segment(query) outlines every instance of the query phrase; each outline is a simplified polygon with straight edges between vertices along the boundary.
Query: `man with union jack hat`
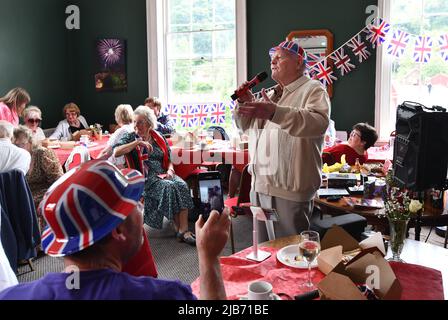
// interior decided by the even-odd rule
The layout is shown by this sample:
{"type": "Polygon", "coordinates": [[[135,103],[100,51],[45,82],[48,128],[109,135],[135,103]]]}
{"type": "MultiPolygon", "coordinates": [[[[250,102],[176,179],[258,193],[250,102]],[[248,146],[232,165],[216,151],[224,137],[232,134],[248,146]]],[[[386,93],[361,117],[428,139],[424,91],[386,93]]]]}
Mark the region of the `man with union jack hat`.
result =
{"type": "MultiPolygon", "coordinates": [[[[0,299],[52,299],[75,300],[110,299],[116,300],[127,299],[164,300],[179,299],[183,300],[196,299],[190,287],[177,281],[167,281],[144,276],[136,277],[122,271],[124,265],[139,251],[143,241],[143,215],[140,201],[144,186],[144,176],[134,169],[125,174],[107,160],[93,160],[68,172],[53,184],[46,193],[40,205],[41,210],[49,226],[42,234],[42,245],[45,252],[51,256],[64,257],[64,265],[75,273],[50,273],[36,281],[11,287],[0,293],[0,299]]],[[[205,223],[201,216],[196,225],[197,244],[201,279],[201,299],[225,299],[225,292],[221,276],[218,257],[228,238],[230,220],[227,210],[220,215],[215,210],[205,223]]]]}
{"type": "MultiPolygon", "coordinates": [[[[295,235],[310,228],[310,219],[313,208],[313,199],[321,184],[321,156],[325,133],[329,124],[330,100],[326,90],[319,81],[312,80],[305,75],[308,57],[306,52],[297,41],[284,41],[269,50],[271,73],[271,77],[277,84],[271,92],[262,89],[261,99],[257,100],[250,90],[244,90],[246,83],[238,89],[246,93],[239,96],[235,117],[236,125],[249,135],[249,149],[251,161],[249,169],[252,175],[251,203],[266,208],[275,208],[281,218],[273,225],[276,237],[295,235]]],[[[268,229],[272,227],[272,221],[267,221],[268,229]]],[[[260,228],[263,232],[267,228],[260,228]]]]}

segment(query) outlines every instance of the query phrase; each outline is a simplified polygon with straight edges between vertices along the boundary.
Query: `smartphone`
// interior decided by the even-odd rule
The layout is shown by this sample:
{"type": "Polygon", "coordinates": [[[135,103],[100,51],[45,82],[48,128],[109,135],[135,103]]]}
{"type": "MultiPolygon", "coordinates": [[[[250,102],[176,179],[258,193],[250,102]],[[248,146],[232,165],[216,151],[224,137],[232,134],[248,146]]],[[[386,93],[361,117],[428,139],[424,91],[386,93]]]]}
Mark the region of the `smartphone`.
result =
{"type": "Polygon", "coordinates": [[[209,217],[211,211],[216,210],[220,213],[223,211],[224,207],[223,191],[221,181],[221,176],[220,172],[216,171],[212,171],[198,174],[199,191],[200,199],[200,208],[199,210],[205,220],[209,217]]]}

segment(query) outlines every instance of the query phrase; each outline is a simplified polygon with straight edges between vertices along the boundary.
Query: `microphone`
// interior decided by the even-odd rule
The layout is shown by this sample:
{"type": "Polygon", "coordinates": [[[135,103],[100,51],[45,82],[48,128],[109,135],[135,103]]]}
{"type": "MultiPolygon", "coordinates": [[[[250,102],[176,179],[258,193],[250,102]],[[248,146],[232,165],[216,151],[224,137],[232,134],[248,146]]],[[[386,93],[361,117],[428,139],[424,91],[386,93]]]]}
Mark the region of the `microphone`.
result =
{"type": "Polygon", "coordinates": [[[234,94],[230,97],[233,101],[238,99],[239,98],[249,90],[256,86],[258,84],[262,82],[267,79],[268,76],[266,72],[262,72],[258,74],[251,80],[242,88],[240,90],[236,90],[234,94]]]}

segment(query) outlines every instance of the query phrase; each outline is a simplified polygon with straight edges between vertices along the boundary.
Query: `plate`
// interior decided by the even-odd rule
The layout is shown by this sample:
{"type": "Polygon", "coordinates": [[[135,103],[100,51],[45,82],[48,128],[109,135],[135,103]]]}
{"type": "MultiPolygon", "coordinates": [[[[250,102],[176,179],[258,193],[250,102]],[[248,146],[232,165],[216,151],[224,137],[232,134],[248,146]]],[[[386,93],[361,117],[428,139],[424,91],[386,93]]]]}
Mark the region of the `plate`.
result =
{"type": "Polygon", "coordinates": [[[61,147],[60,145],[50,145],[46,148],[51,149],[57,149],[61,147]]]}
{"type": "MultiPolygon", "coordinates": [[[[282,300],[277,294],[273,294],[274,298],[273,300],[282,300]]],[[[247,296],[241,296],[240,295],[239,300],[249,300],[247,296]]]]}
{"type": "MultiPolygon", "coordinates": [[[[307,269],[308,267],[308,263],[304,260],[297,261],[296,262],[295,257],[299,255],[299,246],[298,244],[296,245],[290,245],[283,248],[277,252],[277,259],[282,263],[287,266],[300,269],[307,269]]],[[[317,267],[318,263],[317,262],[317,258],[316,258],[311,265],[311,269],[317,267]]]]}

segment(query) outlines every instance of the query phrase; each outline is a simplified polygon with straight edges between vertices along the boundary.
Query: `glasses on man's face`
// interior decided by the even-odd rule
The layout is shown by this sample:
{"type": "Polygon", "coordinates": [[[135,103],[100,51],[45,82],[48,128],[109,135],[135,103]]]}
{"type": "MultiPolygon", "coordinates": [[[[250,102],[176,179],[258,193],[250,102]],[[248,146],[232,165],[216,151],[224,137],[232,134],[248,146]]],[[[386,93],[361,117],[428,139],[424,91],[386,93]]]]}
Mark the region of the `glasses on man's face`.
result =
{"type": "Polygon", "coordinates": [[[42,121],[39,119],[28,119],[27,122],[31,124],[36,124],[34,123],[38,124],[42,121]]]}

